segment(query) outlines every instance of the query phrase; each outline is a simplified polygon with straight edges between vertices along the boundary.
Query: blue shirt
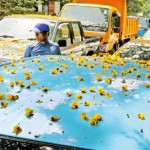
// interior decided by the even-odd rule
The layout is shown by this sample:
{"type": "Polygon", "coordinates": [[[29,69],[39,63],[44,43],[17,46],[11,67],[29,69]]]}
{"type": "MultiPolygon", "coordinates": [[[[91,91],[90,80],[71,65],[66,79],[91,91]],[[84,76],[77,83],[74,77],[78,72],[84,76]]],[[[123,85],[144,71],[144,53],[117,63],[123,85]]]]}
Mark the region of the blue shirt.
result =
{"type": "Polygon", "coordinates": [[[60,49],[58,45],[56,43],[49,41],[45,44],[43,44],[39,42],[36,41],[36,42],[31,43],[26,49],[24,54],[24,58],[29,57],[43,55],[61,55],[60,49]]]}

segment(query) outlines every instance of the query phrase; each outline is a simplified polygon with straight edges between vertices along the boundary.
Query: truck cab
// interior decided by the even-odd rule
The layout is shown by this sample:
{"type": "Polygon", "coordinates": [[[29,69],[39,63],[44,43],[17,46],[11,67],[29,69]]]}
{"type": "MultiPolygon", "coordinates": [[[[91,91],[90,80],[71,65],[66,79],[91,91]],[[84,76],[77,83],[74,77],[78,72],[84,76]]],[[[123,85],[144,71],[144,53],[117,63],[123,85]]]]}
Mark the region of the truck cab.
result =
{"type": "Polygon", "coordinates": [[[102,41],[100,43],[100,51],[103,52],[107,52],[114,53],[118,48],[120,46],[126,42],[136,38],[137,37],[138,25],[138,19],[136,18],[127,18],[126,9],[126,1],[122,0],[118,2],[118,0],[116,0],[113,2],[101,0],[94,0],[96,1],[88,0],[74,0],[73,3],[67,4],[63,7],[61,12],[60,15],[62,17],[66,17],[81,21],[82,25],[83,24],[85,36],[93,36],[102,37],[102,41]]]}

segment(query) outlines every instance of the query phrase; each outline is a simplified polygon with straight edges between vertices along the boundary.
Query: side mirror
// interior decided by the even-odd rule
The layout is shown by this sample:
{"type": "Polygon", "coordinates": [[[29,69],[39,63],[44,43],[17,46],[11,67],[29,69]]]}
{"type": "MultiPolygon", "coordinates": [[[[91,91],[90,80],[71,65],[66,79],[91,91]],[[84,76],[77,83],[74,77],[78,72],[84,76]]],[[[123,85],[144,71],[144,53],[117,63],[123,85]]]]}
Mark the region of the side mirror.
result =
{"type": "Polygon", "coordinates": [[[119,27],[115,27],[114,29],[114,33],[119,33],[120,32],[120,28],[119,27]]]}
{"type": "Polygon", "coordinates": [[[61,47],[66,47],[67,45],[67,41],[63,39],[59,39],[61,40],[58,40],[58,45],[61,47]]]}

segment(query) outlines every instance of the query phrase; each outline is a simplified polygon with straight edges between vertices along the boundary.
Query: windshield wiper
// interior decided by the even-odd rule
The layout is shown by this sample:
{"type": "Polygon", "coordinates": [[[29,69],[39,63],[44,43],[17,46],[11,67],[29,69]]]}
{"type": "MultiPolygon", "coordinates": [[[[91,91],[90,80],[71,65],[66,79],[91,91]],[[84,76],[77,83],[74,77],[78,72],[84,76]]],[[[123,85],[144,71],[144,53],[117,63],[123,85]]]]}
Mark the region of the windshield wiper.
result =
{"type": "Polygon", "coordinates": [[[7,38],[14,38],[14,36],[6,35],[0,35],[0,37],[7,38]]]}

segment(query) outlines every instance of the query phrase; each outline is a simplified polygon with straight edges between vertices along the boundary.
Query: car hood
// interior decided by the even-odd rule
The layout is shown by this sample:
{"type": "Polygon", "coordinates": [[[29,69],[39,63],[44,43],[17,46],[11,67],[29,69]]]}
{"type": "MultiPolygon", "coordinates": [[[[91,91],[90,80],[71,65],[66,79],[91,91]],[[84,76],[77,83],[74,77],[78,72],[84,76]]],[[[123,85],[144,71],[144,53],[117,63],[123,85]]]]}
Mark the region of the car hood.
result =
{"type": "Polygon", "coordinates": [[[24,52],[26,48],[31,42],[32,41],[26,40],[11,39],[7,39],[5,40],[0,40],[0,61],[7,61],[14,58],[17,59],[21,59],[19,58],[23,57],[24,52]]]}

